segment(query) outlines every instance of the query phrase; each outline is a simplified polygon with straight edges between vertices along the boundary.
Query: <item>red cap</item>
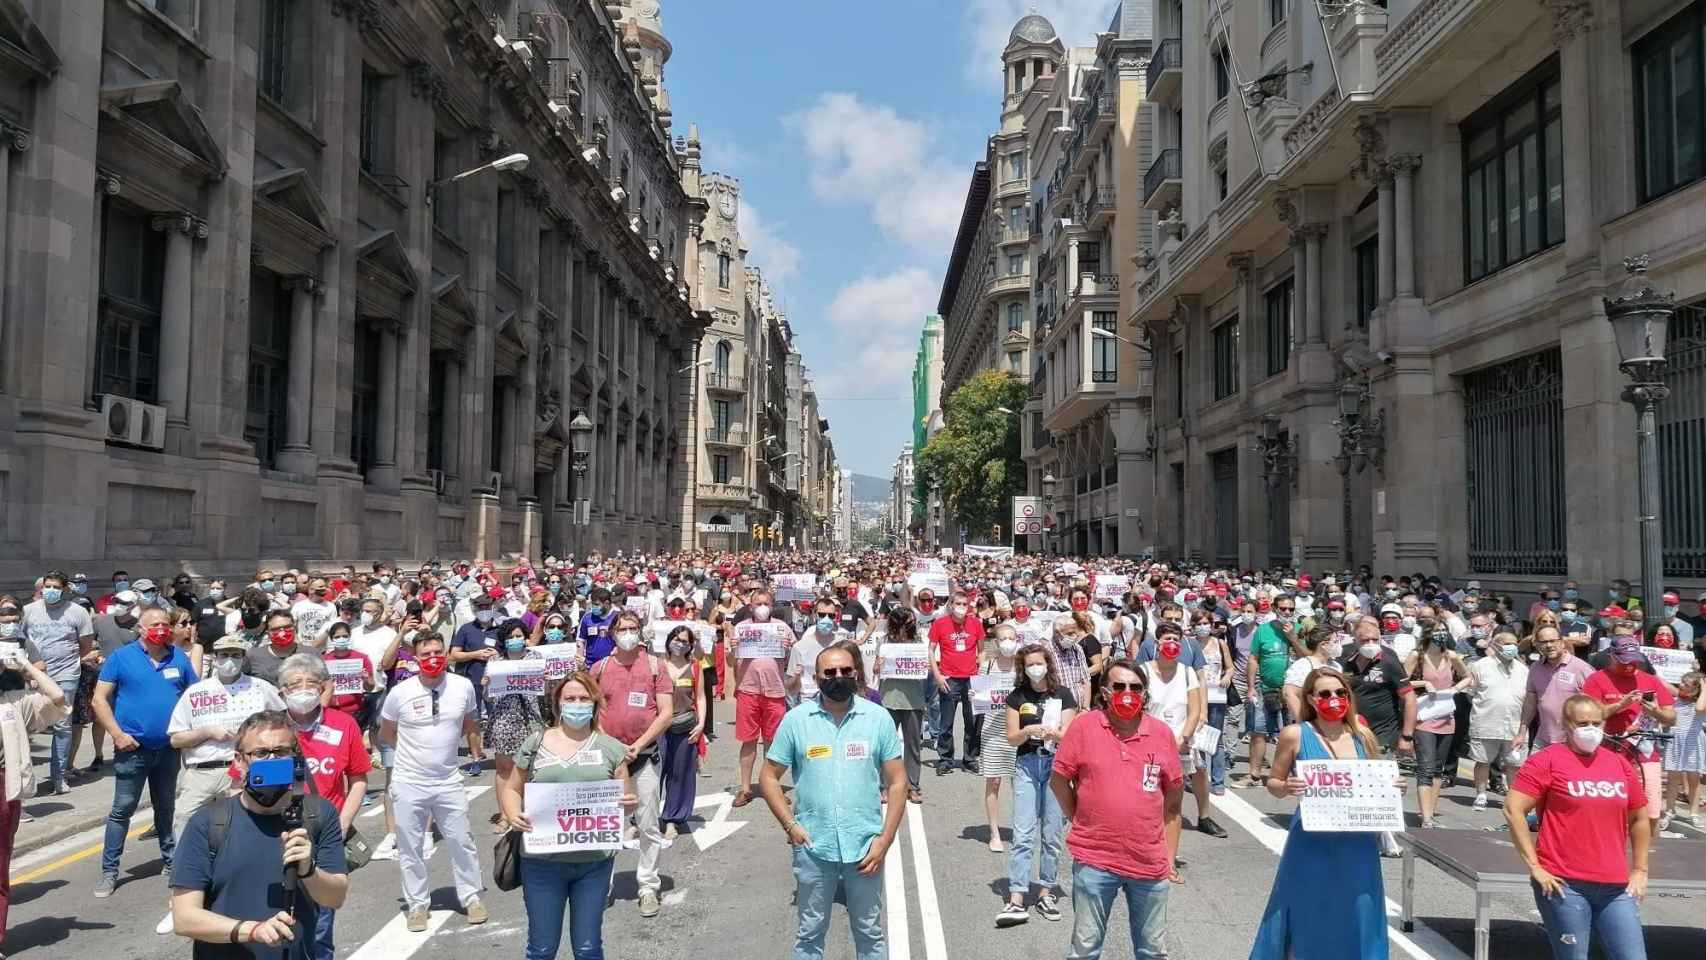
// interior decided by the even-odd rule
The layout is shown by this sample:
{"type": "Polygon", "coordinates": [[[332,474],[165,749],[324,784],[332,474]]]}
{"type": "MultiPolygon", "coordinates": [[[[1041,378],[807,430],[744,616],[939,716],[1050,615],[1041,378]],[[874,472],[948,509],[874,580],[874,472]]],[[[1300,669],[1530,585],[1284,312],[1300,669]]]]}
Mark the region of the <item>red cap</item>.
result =
{"type": "Polygon", "coordinates": [[[1629,612],[1621,606],[1616,604],[1612,604],[1599,611],[1599,615],[1602,619],[1611,620],[1625,620],[1630,619],[1629,612]]]}
{"type": "Polygon", "coordinates": [[[1312,586],[1312,582],[1310,578],[1307,574],[1299,574],[1296,581],[1299,588],[1303,589],[1307,589],[1312,586]]]}
{"type": "Polygon", "coordinates": [[[1344,604],[1342,600],[1336,599],[1332,599],[1327,602],[1326,606],[1328,610],[1344,610],[1344,604]]]}
{"type": "Polygon", "coordinates": [[[1674,591],[1666,591],[1662,597],[1662,603],[1669,605],[1676,605],[1680,603],[1681,599],[1679,594],[1674,591]]]}
{"type": "Polygon", "coordinates": [[[504,597],[506,593],[502,588],[497,587],[493,587],[488,590],[488,596],[494,599],[500,599],[504,597]]]}
{"type": "Polygon", "coordinates": [[[1214,592],[1217,597],[1223,598],[1228,596],[1229,590],[1226,584],[1222,583],[1216,583],[1214,586],[1214,592]]]}

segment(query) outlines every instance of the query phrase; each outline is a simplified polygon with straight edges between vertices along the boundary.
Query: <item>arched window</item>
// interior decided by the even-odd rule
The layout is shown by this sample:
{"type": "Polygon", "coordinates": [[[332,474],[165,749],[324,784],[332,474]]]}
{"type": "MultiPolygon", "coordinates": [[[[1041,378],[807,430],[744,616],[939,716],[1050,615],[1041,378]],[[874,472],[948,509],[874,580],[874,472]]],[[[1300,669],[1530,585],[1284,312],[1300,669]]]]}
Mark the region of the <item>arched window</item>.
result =
{"type": "Polygon", "coordinates": [[[726,380],[729,374],[732,355],[732,346],[727,340],[717,343],[714,360],[714,373],[720,379],[726,380]]]}

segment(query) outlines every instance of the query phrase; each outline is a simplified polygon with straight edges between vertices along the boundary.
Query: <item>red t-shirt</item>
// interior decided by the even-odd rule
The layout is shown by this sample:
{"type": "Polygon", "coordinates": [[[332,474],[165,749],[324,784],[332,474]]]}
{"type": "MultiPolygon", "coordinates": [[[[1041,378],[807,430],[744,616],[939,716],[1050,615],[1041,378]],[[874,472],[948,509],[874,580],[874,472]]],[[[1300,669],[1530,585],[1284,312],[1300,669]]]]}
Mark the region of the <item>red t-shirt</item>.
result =
{"type": "Polygon", "coordinates": [[[599,730],[628,745],[635,743],[658,716],[661,704],[673,714],[673,685],[663,658],[642,651],[630,665],[624,666],[615,654],[605,658],[593,667],[592,674],[604,699],[597,718],[599,730]]]}
{"type": "Polygon", "coordinates": [[[976,674],[978,665],[977,653],[985,637],[983,626],[977,617],[968,612],[965,619],[957,624],[948,616],[942,616],[931,625],[928,637],[930,646],[939,650],[939,669],[944,677],[967,678],[976,674]]]}
{"type": "Polygon", "coordinates": [[[340,811],[347,796],[346,776],[365,776],[371,769],[371,759],[362,741],[361,732],[352,718],[339,710],[322,710],[320,721],[315,727],[298,731],[299,744],[319,793],[340,811]]]}
{"type": "MultiPolygon", "coordinates": [[[[1630,691],[1653,692],[1659,706],[1671,706],[1675,704],[1675,698],[1663,683],[1654,676],[1640,671],[1624,676],[1605,668],[1593,673],[1582,685],[1581,692],[1606,704],[1614,704],[1630,691]]],[[[1604,726],[1606,734],[1621,734],[1633,728],[1639,729],[1642,715],[1640,703],[1632,702],[1620,711],[1606,714],[1604,726]]]]}
{"type": "Polygon", "coordinates": [[[1182,789],[1183,781],[1177,743],[1165,722],[1145,714],[1135,734],[1123,740],[1114,733],[1105,710],[1082,714],[1068,728],[1053,763],[1053,772],[1076,783],[1077,804],[1066,846],[1075,860],[1130,879],[1163,880],[1173,871],[1164,831],[1165,792],[1182,789]]]}
{"type": "Polygon", "coordinates": [[[1537,849],[1540,866],[1556,876],[1580,881],[1624,885],[1628,880],[1628,819],[1630,811],[1643,810],[1648,803],[1640,776],[1628,760],[1612,750],[1600,749],[1586,758],[1565,744],[1553,744],[1532,755],[1520,770],[1512,789],[1538,799],[1542,817],[1537,849]]]}
{"type": "MultiPolygon", "coordinates": [[[[330,651],[323,656],[326,660],[359,659],[363,665],[363,678],[370,682],[374,676],[371,662],[366,655],[352,649],[340,652],[330,651]]],[[[331,707],[352,717],[362,704],[364,694],[350,694],[334,695],[331,699],[331,707]]]]}

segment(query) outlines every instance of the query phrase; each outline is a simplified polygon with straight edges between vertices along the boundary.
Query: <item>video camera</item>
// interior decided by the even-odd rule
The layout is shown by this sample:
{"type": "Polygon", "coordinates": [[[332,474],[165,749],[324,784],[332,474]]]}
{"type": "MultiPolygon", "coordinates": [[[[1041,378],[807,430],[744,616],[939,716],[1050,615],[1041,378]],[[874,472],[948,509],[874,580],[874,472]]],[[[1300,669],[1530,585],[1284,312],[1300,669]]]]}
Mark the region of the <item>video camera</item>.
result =
{"type": "MultiPolygon", "coordinates": [[[[284,829],[288,831],[304,828],[303,799],[307,789],[308,775],[305,757],[298,756],[272,758],[250,762],[246,786],[260,790],[270,788],[288,788],[291,800],[282,813],[284,829]]],[[[284,901],[282,906],[285,913],[293,912],[296,892],[300,878],[297,871],[287,866],[284,871],[283,883],[284,901]]]]}

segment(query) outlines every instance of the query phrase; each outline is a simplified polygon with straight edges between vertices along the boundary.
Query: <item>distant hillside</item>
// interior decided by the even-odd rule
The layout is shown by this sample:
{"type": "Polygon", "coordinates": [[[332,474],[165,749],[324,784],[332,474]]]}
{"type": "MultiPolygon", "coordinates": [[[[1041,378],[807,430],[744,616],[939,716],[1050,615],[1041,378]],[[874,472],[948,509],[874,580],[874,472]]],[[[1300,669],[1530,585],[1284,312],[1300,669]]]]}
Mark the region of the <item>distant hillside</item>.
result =
{"type": "Polygon", "coordinates": [[[857,502],[866,502],[881,501],[889,499],[890,493],[890,479],[855,473],[853,477],[853,499],[857,502]]]}

